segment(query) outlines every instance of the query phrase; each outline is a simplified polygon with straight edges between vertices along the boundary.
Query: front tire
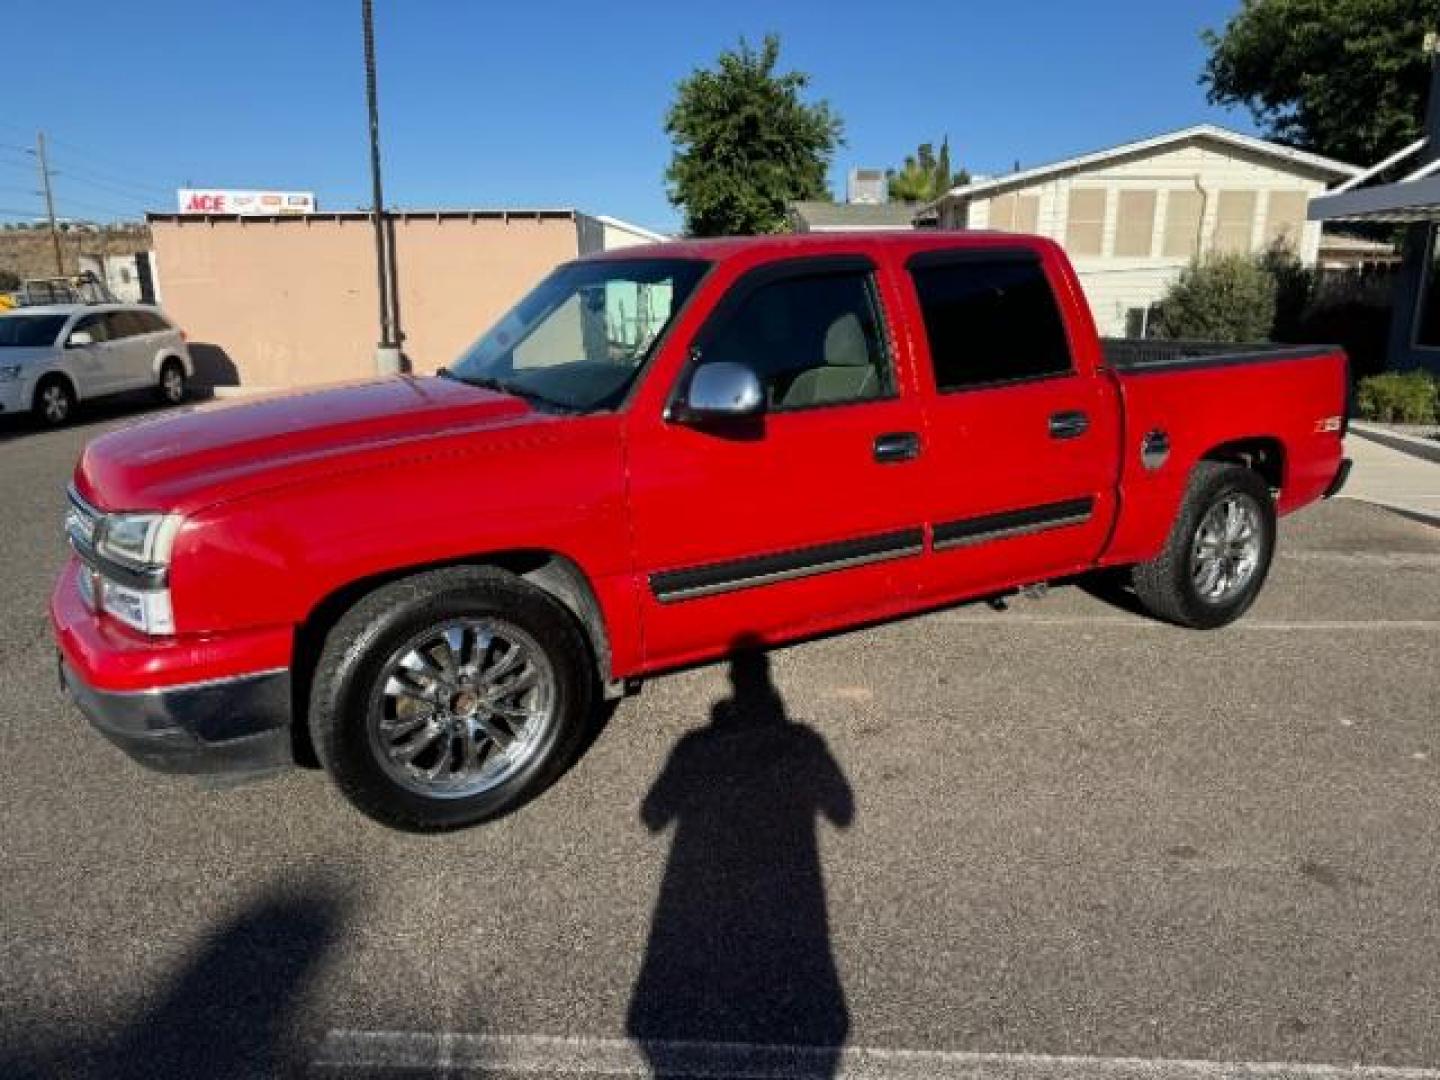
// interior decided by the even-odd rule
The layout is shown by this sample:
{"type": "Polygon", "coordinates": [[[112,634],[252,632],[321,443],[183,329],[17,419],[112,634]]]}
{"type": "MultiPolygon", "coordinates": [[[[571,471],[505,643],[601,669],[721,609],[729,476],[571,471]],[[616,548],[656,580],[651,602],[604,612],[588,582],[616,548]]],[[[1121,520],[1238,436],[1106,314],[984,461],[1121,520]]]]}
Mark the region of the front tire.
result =
{"type": "Polygon", "coordinates": [[[1146,610],[1157,618],[1189,628],[1208,629],[1226,625],[1238,619],[1253,604],[1266,578],[1273,556],[1276,537],[1276,514],[1268,485],[1257,473],[1241,466],[1204,460],[1194,469],[1179,515],[1159,557],[1134,568],[1132,578],[1136,593],[1146,610]]]}
{"type": "Polygon", "coordinates": [[[49,375],[42,378],[36,387],[33,405],[33,412],[37,422],[47,428],[58,428],[69,422],[73,416],[76,404],[75,391],[65,377],[57,375],[49,375]]]}
{"type": "Polygon", "coordinates": [[[406,831],[427,832],[468,826],[503,815],[541,792],[564,772],[580,752],[591,718],[597,677],[586,638],[572,614],[553,598],[512,574],[493,568],[465,567],[423,573],[382,587],[356,604],[329,633],[314,676],[309,720],[317,756],[342,793],[357,808],[378,822],[406,831]]]}

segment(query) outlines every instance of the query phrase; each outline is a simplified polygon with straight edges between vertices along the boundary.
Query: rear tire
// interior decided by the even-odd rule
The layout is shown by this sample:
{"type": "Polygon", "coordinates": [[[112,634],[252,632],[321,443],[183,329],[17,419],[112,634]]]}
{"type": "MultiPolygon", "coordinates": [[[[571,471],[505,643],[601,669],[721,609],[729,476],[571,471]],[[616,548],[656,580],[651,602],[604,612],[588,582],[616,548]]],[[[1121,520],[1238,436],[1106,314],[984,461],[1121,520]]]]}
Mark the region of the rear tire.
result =
{"type": "Polygon", "coordinates": [[[549,595],[509,573],[494,568],[460,567],[423,573],[383,586],[356,604],[329,633],[315,669],[309,716],[316,755],[343,795],[363,813],[382,824],[412,832],[440,831],[476,824],[508,813],[546,789],[578,756],[591,723],[597,678],[587,639],[572,614],[549,595]]]}
{"type": "Polygon", "coordinates": [[[76,404],[75,390],[64,376],[52,374],[42,377],[36,388],[33,405],[33,413],[36,420],[42,427],[53,428],[64,426],[73,416],[76,404]]]}
{"type": "Polygon", "coordinates": [[[168,359],[162,365],[156,390],[158,400],[164,405],[177,406],[185,401],[187,394],[187,381],[184,367],[178,360],[168,359]]]}
{"type": "Polygon", "coordinates": [[[1204,461],[1195,468],[1175,524],[1159,557],[1135,567],[1131,575],[1137,596],[1149,614],[1168,622],[1200,630],[1221,627],[1239,618],[1255,601],[1268,573],[1276,541],[1276,516],[1268,485],[1257,473],[1238,465],[1204,461]]]}

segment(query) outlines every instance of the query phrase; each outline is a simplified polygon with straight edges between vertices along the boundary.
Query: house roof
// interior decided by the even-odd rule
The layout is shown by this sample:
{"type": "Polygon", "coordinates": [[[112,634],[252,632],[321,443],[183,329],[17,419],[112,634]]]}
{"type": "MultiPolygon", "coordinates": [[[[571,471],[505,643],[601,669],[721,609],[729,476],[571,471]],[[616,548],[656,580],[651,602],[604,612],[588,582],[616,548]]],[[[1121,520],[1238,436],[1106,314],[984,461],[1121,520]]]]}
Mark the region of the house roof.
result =
{"type": "Polygon", "coordinates": [[[1053,174],[1082,169],[1114,159],[1147,153],[1192,140],[1204,139],[1222,143],[1275,159],[1337,179],[1359,175],[1362,171],[1359,167],[1210,124],[1200,124],[998,177],[987,178],[952,188],[943,198],[964,198],[1001,188],[1028,184],[1053,174]]]}
{"type": "Polygon", "coordinates": [[[1336,220],[1378,223],[1410,223],[1440,220],[1440,176],[1429,176],[1424,178],[1396,182],[1369,188],[1358,188],[1311,200],[1308,212],[1309,220],[1336,220]]]}
{"type": "Polygon", "coordinates": [[[919,204],[898,202],[881,204],[837,203],[814,201],[795,201],[790,204],[790,211],[807,230],[814,231],[860,231],[906,229],[912,228],[916,217],[923,209],[919,204]]]}

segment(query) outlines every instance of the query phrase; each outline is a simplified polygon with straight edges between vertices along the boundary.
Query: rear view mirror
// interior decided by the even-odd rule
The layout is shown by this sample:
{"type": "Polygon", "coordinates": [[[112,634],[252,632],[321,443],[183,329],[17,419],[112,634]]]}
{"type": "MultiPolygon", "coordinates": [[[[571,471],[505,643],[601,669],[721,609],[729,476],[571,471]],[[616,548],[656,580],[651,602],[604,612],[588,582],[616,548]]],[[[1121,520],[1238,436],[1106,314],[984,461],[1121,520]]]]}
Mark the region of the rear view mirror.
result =
{"type": "Polygon", "coordinates": [[[693,371],[686,400],[679,411],[681,420],[695,422],[752,417],[760,415],[763,411],[765,401],[763,389],[756,374],[746,366],[731,362],[703,363],[693,371]]]}
{"type": "Polygon", "coordinates": [[[66,348],[75,348],[84,347],[94,344],[94,339],[92,333],[87,330],[76,330],[71,333],[66,343],[66,348]]]}

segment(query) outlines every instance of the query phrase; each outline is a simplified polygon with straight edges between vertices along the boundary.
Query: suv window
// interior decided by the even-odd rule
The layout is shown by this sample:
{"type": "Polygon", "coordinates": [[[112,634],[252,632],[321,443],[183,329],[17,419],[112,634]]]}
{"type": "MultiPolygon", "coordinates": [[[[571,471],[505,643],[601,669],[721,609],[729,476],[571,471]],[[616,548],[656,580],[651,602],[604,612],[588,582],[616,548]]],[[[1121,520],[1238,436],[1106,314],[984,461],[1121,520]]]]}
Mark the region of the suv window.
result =
{"type": "Polygon", "coordinates": [[[141,334],[148,334],[166,331],[170,329],[163,319],[155,312],[140,310],[136,310],[126,313],[137,328],[135,332],[141,334]]]}
{"type": "Polygon", "coordinates": [[[769,408],[780,411],[889,396],[892,384],[870,272],[857,270],[788,277],[757,287],[704,343],[701,356],[705,362],[729,361],[745,365],[756,373],[766,391],[769,408]]]}
{"type": "Polygon", "coordinates": [[[149,332],[140,325],[137,313],[125,311],[108,312],[104,317],[109,331],[110,340],[114,340],[149,332]]]}
{"type": "Polygon", "coordinates": [[[107,316],[103,314],[89,314],[78,320],[72,328],[71,333],[78,331],[85,331],[90,333],[94,344],[110,340],[113,336],[109,329],[107,316]]]}
{"type": "Polygon", "coordinates": [[[911,263],[911,272],[920,301],[938,391],[943,392],[1063,374],[1073,370],[1068,344],[1058,307],[1041,265],[1034,258],[1000,258],[911,263]]]}

